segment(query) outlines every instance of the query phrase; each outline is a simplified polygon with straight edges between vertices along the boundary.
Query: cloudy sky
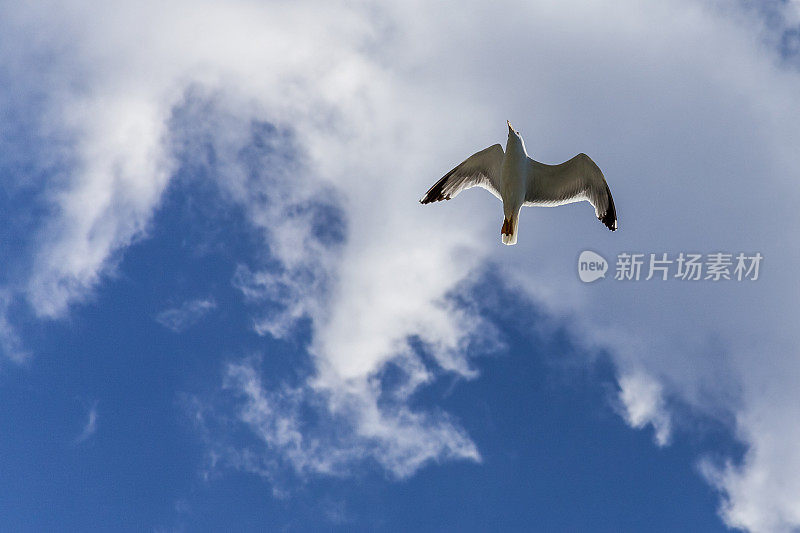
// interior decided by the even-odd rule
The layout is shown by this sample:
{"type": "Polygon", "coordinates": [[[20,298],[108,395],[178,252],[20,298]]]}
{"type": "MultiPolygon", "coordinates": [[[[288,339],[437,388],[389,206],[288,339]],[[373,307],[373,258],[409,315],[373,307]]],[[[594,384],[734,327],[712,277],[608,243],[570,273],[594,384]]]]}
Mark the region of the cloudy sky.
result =
{"type": "Polygon", "coordinates": [[[461,2],[459,8],[428,2],[227,1],[98,2],[44,1],[0,5],[0,530],[530,530],[533,525],[557,530],[790,531],[800,529],[800,355],[797,204],[800,194],[800,4],[796,0],[744,2],[730,0],[461,2]],[[416,202],[433,182],[470,153],[506,139],[506,118],[522,133],[531,157],[553,164],[585,151],[602,168],[616,199],[620,230],[608,233],[586,204],[522,211],[516,247],[500,245],[501,209],[495,198],[478,188],[449,203],[423,206],[416,202]],[[757,280],[614,280],[619,254],[741,254],[763,256],[757,280]],[[577,277],[577,257],[591,249],[610,261],[607,277],[587,285],[577,277]]]}

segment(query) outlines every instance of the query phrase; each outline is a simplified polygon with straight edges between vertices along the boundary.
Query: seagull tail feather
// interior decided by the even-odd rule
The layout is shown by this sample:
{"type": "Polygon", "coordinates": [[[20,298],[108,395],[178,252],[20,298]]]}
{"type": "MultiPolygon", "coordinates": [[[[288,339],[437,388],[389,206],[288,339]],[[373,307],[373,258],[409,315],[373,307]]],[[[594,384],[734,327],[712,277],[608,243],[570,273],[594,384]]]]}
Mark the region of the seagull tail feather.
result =
{"type": "Polygon", "coordinates": [[[504,245],[515,245],[517,242],[518,216],[513,216],[512,214],[511,218],[504,218],[504,222],[501,231],[501,240],[504,245]]]}

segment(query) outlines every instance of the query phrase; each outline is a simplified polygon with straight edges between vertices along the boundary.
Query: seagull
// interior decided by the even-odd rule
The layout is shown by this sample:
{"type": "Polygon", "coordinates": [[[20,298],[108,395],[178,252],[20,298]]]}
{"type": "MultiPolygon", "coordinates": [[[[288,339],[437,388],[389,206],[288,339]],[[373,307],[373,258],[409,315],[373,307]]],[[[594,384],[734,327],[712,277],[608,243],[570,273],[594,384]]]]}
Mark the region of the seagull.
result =
{"type": "Polygon", "coordinates": [[[508,136],[505,153],[498,143],[472,155],[445,175],[430,188],[419,202],[426,204],[454,198],[463,190],[477,186],[486,189],[503,202],[504,220],[501,230],[501,241],[507,245],[516,245],[519,213],[522,206],[536,206],[553,207],[586,200],[594,207],[597,218],[611,231],[617,230],[617,217],[612,195],[601,170],[590,157],[582,153],[561,164],[551,165],[541,163],[529,158],[521,134],[507,120],[508,136]]]}

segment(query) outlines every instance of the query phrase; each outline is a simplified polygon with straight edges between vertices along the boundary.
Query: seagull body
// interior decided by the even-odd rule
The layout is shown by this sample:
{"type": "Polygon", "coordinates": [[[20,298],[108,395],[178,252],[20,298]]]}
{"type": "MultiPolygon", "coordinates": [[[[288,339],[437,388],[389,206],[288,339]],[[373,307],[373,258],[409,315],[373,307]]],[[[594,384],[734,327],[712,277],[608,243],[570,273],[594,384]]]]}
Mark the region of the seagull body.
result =
{"type": "Polygon", "coordinates": [[[522,206],[539,206],[552,207],[585,200],[590,202],[598,219],[613,232],[617,229],[617,218],[613,199],[601,170],[588,156],[582,153],[559,165],[549,165],[537,162],[528,156],[522,137],[508,122],[509,133],[505,153],[500,144],[496,144],[474,154],[453,169],[432,186],[421,200],[422,204],[451,199],[463,190],[477,186],[486,189],[503,202],[504,220],[501,230],[502,243],[509,245],[516,244],[519,213],[522,206]]]}

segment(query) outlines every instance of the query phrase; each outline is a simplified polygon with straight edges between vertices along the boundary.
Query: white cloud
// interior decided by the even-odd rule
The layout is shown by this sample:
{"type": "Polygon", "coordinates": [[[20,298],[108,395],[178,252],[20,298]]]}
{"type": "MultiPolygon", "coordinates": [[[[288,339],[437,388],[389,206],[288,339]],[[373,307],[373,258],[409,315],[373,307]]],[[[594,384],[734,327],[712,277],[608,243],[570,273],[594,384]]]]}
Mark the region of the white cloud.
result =
{"type": "Polygon", "coordinates": [[[203,318],[207,314],[216,307],[216,302],[211,298],[205,299],[197,299],[184,302],[179,307],[166,309],[158,313],[154,319],[163,326],[177,333],[183,332],[203,318]]]}
{"type": "Polygon", "coordinates": [[[79,444],[85,442],[95,434],[97,430],[97,404],[95,401],[90,408],[87,415],[87,420],[81,432],[74,440],[74,444],[79,444]]]}
{"type": "Polygon", "coordinates": [[[655,442],[660,446],[668,445],[671,434],[671,427],[670,414],[666,410],[663,397],[662,385],[648,376],[640,373],[631,373],[619,377],[618,381],[620,388],[619,398],[623,408],[623,415],[628,424],[635,428],[642,428],[649,424],[653,426],[655,442]]]}
{"type": "Polygon", "coordinates": [[[20,364],[26,361],[30,358],[30,352],[26,350],[18,333],[9,320],[8,316],[10,301],[10,295],[4,291],[0,291],[0,354],[15,363],[20,364]]]}
{"type": "MultiPolygon", "coordinates": [[[[416,183],[403,179],[387,181],[365,168],[384,166],[395,149],[385,143],[385,128],[399,125],[374,120],[369,107],[385,108],[394,91],[382,65],[362,53],[363,46],[374,38],[373,14],[356,8],[338,9],[322,3],[258,6],[243,2],[223,8],[213,4],[176,4],[155,10],[152,5],[102,7],[78,2],[20,7],[12,16],[17,39],[36,37],[52,47],[63,38],[70,42],[70,69],[81,70],[81,83],[52,86],[50,119],[71,138],[76,164],[68,179],[52,185],[52,213],[43,228],[25,293],[37,314],[47,317],[62,316],[70,303],[85,299],[103,276],[113,272],[120,251],[144,233],[174,166],[164,141],[171,112],[190,85],[207,87],[233,119],[213,124],[213,141],[219,149],[218,178],[226,199],[243,204],[252,223],[263,230],[272,255],[280,263],[290,300],[303,303],[288,308],[288,323],[260,319],[258,331],[278,334],[295,318],[306,315],[314,320],[313,356],[319,370],[309,389],[327,400],[332,415],[347,415],[357,436],[381,444],[382,463],[398,475],[407,475],[427,460],[447,456],[478,457],[473,445],[449,420],[401,407],[389,410],[378,407],[378,390],[371,380],[385,362],[397,358],[403,368],[415,369],[402,395],[428,379],[408,345],[408,335],[417,334],[443,369],[474,376],[463,352],[481,321],[468,319],[469,329],[460,326],[467,313],[457,312],[442,299],[481,259],[467,250],[475,237],[452,226],[418,243],[415,235],[426,229],[426,222],[418,218],[410,228],[406,217],[378,206],[418,195],[416,183]],[[266,167],[253,178],[240,167],[234,150],[250,140],[247,124],[255,118],[291,128],[309,162],[307,168],[266,167]],[[329,250],[312,235],[307,212],[289,209],[332,190],[348,213],[348,241],[338,250],[329,250]],[[358,148],[371,139],[380,139],[367,154],[358,148]],[[316,292],[314,282],[330,278],[336,281],[316,292]],[[311,285],[297,285],[296,278],[308,271],[311,285]],[[453,246],[462,250],[462,261],[451,262],[453,246]],[[291,184],[276,188],[268,180],[281,178],[291,184]],[[201,40],[195,36],[198,26],[209,27],[201,40]],[[351,209],[356,202],[371,209],[351,209]]],[[[426,161],[393,160],[391,170],[403,176],[426,161]]]]}
{"type": "MultiPolygon", "coordinates": [[[[446,279],[451,271],[444,256],[427,257],[411,242],[402,254],[397,248],[362,252],[319,228],[344,226],[352,234],[354,212],[339,208],[347,200],[343,193],[311,176],[303,166],[285,160],[285,152],[295,150],[294,138],[272,128],[253,128],[231,103],[212,98],[197,110],[189,99],[176,118],[183,153],[201,153],[205,142],[216,156],[212,169],[225,200],[243,205],[250,222],[263,231],[270,254],[267,268],[257,271],[240,264],[232,280],[248,301],[261,307],[253,329],[278,338],[288,337],[299,319],[310,319],[317,334],[330,336],[315,342],[310,351],[317,371],[306,386],[278,391],[264,390],[251,367],[232,365],[228,371],[228,389],[246,402],[240,418],[271,449],[284,452],[287,463],[299,472],[337,472],[369,456],[397,476],[406,477],[427,461],[461,457],[477,460],[480,455],[468,437],[445,415],[411,411],[403,402],[421,385],[430,381],[439,370],[427,368],[409,344],[408,335],[417,335],[442,370],[470,377],[475,375],[464,354],[469,343],[495,344],[494,330],[470,310],[457,307],[443,297],[464,275],[446,279]],[[340,434],[333,436],[323,431],[315,441],[305,438],[318,429],[300,426],[296,413],[302,404],[322,411],[321,417],[337,419],[340,434]],[[391,360],[402,375],[388,399],[376,374],[391,360]],[[431,269],[428,292],[418,292],[420,268],[431,269]],[[235,157],[253,145],[269,145],[245,158],[235,157]],[[351,275],[353,287],[342,287],[351,275]],[[384,262],[392,253],[395,264],[384,262]]],[[[265,473],[259,457],[241,450],[232,455],[228,448],[218,455],[244,469],[265,473]]],[[[399,226],[396,232],[383,227],[391,235],[403,235],[399,226]]]]}
{"type": "Polygon", "coordinates": [[[468,437],[444,415],[413,412],[400,402],[378,408],[374,390],[354,391],[353,387],[375,387],[375,383],[352,382],[344,386],[352,387],[348,392],[337,391],[337,408],[328,414],[324,421],[316,424],[303,420],[302,407],[318,408],[327,401],[318,391],[306,388],[270,390],[265,388],[252,361],[228,364],[224,386],[243,400],[238,415],[268,449],[269,453],[252,455],[247,449],[240,450],[231,458],[229,451],[221,455],[228,461],[238,461],[245,469],[272,476],[273,462],[278,457],[299,473],[321,473],[340,475],[347,472],[354,463],[372,458],[397,477],[402,478],[412,474],[426,461],[449,459],[480,459],[477,449],[468,437]]]}
{"type": "MultiPolygon", "coordinates": [[[[731,525],[757,531],[800,527],[800,454],[794,449],[798,375],[797,278],[796,216],[800,77],[765,46],[771,31],[730,5],[672,0],[657,4],[572,2],[465,4],[458,12],[421,2],[336,6],[321,2],[251,3],[90,4],[41,2],[3,10],[4,53],[21,70],[16,82],[25,88],[25,50],[54,52],[46,92],[51,127],[70,137],[75,163],[69,178],[51,184],[52,211],[39,236],[25,293],[40,316],[59,316],[90,293],[128,244],[143,235],[173,168],[165,142],[170,114],[190,84],[198,84],[225,112],[219,122],[205,124],[221,158],[217,177],[227,199],[244,205],[280,267],[271,271],[254,265],[238,286],[279,305],[259,316],[259,332],[283,336],[300,316],[312,322],[311,354],[317,374],[298,394],[324,399],[324,410],[348,420],[355,440],[376,443],[373,453],[390,470],[405,476],[427,459],[477,456],[474,446],[453,422],[403,408],[381,410],[374,378],[389,360],[403,364],[411,391],[443,369],[465,376],[475,375],[463,348],[485,336],[475,314],[448,304],[445,296],[490,256],[501,276],[558,316],[568,316],[588,350],[608,349],[619,366],[625,415],[634,427],[650,423],[665,440],[676,421],[662,398],[675,397],[700,414],[735,419],[735,433],[749,448],[743,464],[705,471],[724,494],[723,518],[731,525]],[[603,232],[585,205],[523,212],[517,249],[500,249],[497,201],[479,192],[464,193],[457,202],[422,208],[415,201],[434,179],[472,151],[501,140],[507,117],[522,130],[533,156],[550,163],[586,151],[603,167],[618,204],[620,232],[603,232]],[[761,251],[765,258],[761,280],[753,284],[577,284],[572,267],[578,250],[602,251],[761,251]],[[252,134],[242,123],[260,119],[291,131],[306,160],[297,168],[272,167],[248,176],[234,156],[252,134]],[[332,194],[346,215],[346,240],[336,247],[315,239],[311,215],[286,209],[332,194]],[[407,341],[416,334],[442,369],[421,367],[407,341]],[[296,283],[302,272],[310,272],[311,285],[296,283]],[[292,186],[271,188],[269,176],[292,186]]],[[[271,447],[308,452],[293,436],[292,420],[270,406],[275,392],[250,379],[228,381],[243,396],[242,419],[271,447]],[[286,433],[273,433],[276,422],[285,424],[286,433]]]]}
{"type": "MultiPolygon", "coordinates": [[[[291,271],[277,274],[264,271],[253,273],[245,265],[239,265],[234,275],[233,283],[235,287],[239,288],[248,299],[258,301],[266,300],[279,307],[268,314],[259,318],[254,325],[254,329],[261,335],[268,334],[276,338],[285,338],[291,333],[294,325],[301,319],[307,316],[307,307],[308,296],[303,290],[304,286],[293,276],[291,271]]],[[[317,284],[317,279],[313,278],[312,283],[317,284]]]]}

